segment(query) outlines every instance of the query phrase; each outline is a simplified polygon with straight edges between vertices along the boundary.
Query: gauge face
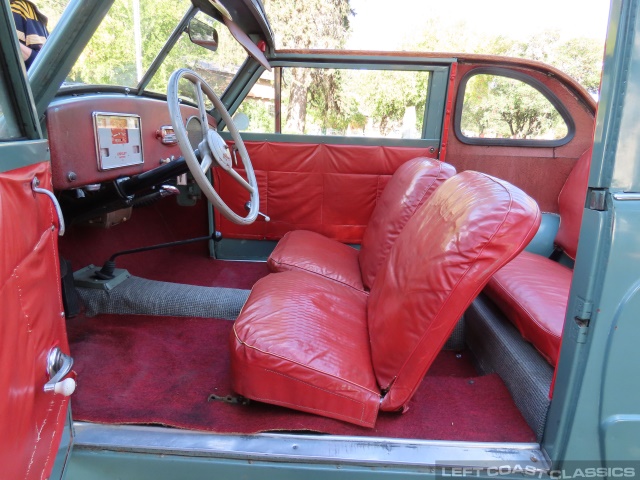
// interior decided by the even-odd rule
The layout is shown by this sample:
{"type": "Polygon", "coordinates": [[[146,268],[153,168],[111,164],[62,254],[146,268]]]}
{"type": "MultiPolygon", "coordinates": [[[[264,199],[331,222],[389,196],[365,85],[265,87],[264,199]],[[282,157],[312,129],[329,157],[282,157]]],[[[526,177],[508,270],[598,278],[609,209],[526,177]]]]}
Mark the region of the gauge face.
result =
{"type": "Polygon", "coordinates": [[[140,164],[144,163],[142,149],[141,124],[139,115],[93,112],[98,167],[100,171],[140,164]]]}

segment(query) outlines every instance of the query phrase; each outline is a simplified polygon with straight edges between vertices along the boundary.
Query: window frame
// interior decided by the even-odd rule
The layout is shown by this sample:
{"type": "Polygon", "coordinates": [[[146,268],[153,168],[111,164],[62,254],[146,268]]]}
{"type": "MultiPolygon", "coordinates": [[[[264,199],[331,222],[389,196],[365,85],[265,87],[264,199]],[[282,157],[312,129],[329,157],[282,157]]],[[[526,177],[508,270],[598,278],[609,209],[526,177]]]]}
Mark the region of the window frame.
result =
{"type": "MultiPolygon", "coordinates": [[[[425,96],[425,117],[420,139],[405,139],[378,137],[363,137],[328,135],[288,134],[279,132],[277,120],[280,105],[275,102],[274,133],[243,133],[243,137],[258,141],[275,141],[289,143],[303,142],[360,145],[405,146],[424,147],[434,151],[439,150],[444,128],[445,106],[448,95],[451,65],[455,63],[455,59],[446,57],[438,58],[426,58],[418,56],[374,55],[363,55],[327,53],[320,53],[316,51],[302,52],[285,51],[275,53],[269,57],[270,65],[277,71],[280,67],[327,68],[350,70],[367,69],[376,70],[411,71],[431,71],[428,90],[425,96]]],[[[232,116],[236,111],[253,85],[263,72],[262,68],[250,62],[241,68],[222,98],[232,116]]],[[[276,75],[273,82],[281,81],[281,75],[276,75]]],[[[274,84],[275,96],[278,97],[278,88],[274,84]]],[[[225,128],[222,122],[218,127],[225,128]]]]}
{"type": "Polygon", "coordinates": [[[454,116],[454,133],[459,141],[468,145],[542,147],[557,147],[568,144],[575,137],[575,122],[567,108],[561,101],[548,87],[538,80],[523,72],[497,67],[479,67],[471,70],[465,74],[458,87],[456,106],[454,116]],[[500,76],[520,81],[534,88],[547,99],[558,112],[567,125],[567,135],[560,139],[549,140],[539,139],[486,138],[468,137],[462,131],[461,126],[462,114],[465,102],[466,87],[469,80],[475,76],[482,74],[500,76]]]}

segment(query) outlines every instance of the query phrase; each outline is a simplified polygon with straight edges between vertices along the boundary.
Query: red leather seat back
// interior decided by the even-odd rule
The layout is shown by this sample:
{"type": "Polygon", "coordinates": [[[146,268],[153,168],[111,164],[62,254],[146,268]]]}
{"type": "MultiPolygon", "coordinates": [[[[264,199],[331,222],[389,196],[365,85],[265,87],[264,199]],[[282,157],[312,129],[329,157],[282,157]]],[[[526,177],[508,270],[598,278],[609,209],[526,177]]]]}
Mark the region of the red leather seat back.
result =
{"type": "Polygon", "coordinates": [[[455,167],[448,164],[424,157],[419,157],[405,163],[399,167],[383,191],[373,212],[364,234],[359,255],[360,268],[364,287],[368,290],[372,287],[375,277],[401,231],[415,212],[433,193],[444,181],[456,174],[455,167]]]}
{"type": "Polygon", "coordinates": [[[560,221],[560,225],[555,241],[556,245],[561,248],[568,256],[574,259],[576,255],[582,217],[585,205],[585,201],[588,184],[589,172],[592,153],[592,147],[582,154],[571,171],[560,193],[558,198],[560,221]]]}
{"type": "Polygon", "coordinates": [[[398,410],[406,405],[460,317],[494,272],[510,260],[526,246],[539,227],[540,213],[537,204],[521,190],[508,183],[478,172],[465,171],[446,181],[414,215],[408,222],[392,248],[372,287],[368,307],[368,323],[373,365],[378,385],[385,394],[380,409],[387,411],[398,410]]]}

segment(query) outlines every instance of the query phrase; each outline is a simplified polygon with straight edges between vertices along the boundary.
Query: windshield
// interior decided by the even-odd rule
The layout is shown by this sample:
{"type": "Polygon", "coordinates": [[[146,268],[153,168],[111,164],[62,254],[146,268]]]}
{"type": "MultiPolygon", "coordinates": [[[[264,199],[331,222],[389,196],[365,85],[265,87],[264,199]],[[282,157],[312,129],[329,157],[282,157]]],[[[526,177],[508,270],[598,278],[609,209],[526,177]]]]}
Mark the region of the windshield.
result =
{"type": "MultiPolygon", "coordinates": [[[[143,2],[127,0],[116,0],[114,4],[76,63],[63,86],[88,85],[109,85],[135,88],[180,21],[191,6],[190,0],[161,0],[154,2],[143,2]]],[[[198,20],[216,28],[219,33],[219,50],[213,52],[190,42],[188,35],[183,33],[146,88],[147,91],[165,94],[170,73],[179,68],[190,68],[212,79],[218,93],[224,91],[246,57],[246,52],[233,38],[225,26],[200,12],[195,16],[198,20]]]]}

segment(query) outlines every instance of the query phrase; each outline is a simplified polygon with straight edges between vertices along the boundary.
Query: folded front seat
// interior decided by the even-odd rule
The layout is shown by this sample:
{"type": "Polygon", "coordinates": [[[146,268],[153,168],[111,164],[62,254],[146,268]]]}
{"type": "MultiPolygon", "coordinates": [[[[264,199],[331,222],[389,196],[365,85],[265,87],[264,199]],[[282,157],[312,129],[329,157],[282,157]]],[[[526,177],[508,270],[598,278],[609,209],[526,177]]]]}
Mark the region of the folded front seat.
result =
{"type": "Polygon", "coordinates": [[[301,270],[328,278],[359,290],[370,290],[376,275],[397,237],[413,214],[433,193],[442,183],[456,173],[454,166],[432,159],[421,157],[406,162],[398,168],[381,194],[364,233],[360,251],[349,246],[314,232],[302,230],[289,232],[281,239],[268,259],[268,267],[273,272],[280,272],[292,270],[301,270]]]}
{"type": "Polygon", "coordinates": [[[536,203],[518,188],[482,173],[467,171],[447,180],[413,216],[398,237],[377,276],[369,294],[320,276],[301,271],[290,271],[267,276],[256,283],[234,326],[230,340],[233,389],[247,398],[342,420],[368,427],[374,426],[379,410],[396,411],[405,407],[464,311],[493,274],[525,247],[539,228],[540,213],[536,203]]]}

